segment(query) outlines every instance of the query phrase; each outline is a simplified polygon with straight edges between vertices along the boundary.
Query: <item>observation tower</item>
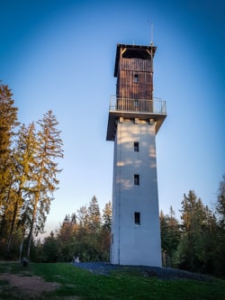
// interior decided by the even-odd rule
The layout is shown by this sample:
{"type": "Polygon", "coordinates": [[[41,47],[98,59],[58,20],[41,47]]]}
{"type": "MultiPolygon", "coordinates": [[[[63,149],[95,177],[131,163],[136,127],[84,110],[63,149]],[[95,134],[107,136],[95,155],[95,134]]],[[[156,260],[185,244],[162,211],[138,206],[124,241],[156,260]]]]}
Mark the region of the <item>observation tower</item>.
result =
{"type": "Polygon", "coordinates": [[[152,44],[148,46],[117,44],[114,75],[117,79],[115,96],[111,96],[106,141],[114,141],[112,216],[111,246],[110,253],[110,260],[111,264],[156,266],[161,267],[161,246],[157,178],[157,170],[155,137],[166,117],[166,102],[159,99],[153,99],[153,59],[157,48],[152,44]]]}

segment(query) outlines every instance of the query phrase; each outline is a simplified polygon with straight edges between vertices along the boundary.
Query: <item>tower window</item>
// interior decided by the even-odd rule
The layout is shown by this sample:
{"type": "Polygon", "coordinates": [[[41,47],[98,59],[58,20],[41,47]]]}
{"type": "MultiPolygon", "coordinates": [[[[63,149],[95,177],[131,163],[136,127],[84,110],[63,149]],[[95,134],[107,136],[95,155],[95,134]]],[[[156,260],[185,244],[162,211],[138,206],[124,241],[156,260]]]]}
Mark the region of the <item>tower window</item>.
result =
{"type": "Polygon", "coordinates": [[[139,152],[139,142],[134,142],[134,150],[135,152],[139,152]]]}
{"type": "Polygon", "coordinates": [[[137,83],[138,83],[139,79],[138,74],[134,74],[134,82],[137,83]]]}
{"type": "Polygon", "coordinates": [[[140,216],[140,212],[134,212],[134,221],[135,225],[140,225],[141,223],[140,216]]]}
{"type": "Polygon", "coordinates": [[[138,174],[134,174],[134,185],[140,185],[140,175],[138,174]]]}

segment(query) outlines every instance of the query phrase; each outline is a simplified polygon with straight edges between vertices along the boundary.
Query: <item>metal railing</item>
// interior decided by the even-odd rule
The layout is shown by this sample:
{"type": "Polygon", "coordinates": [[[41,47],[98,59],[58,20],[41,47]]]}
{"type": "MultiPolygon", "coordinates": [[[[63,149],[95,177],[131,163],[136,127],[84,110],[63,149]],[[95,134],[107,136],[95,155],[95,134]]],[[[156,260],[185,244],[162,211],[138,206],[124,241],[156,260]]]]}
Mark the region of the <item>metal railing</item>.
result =
{"type": "Polygon", "coordinates": [[[110,99],[110,105],[109,110],[112,111],[136,112],[147,113],[162,114],[166,114],[166,101],[157,98],[153,100],[141,99],[120,98],[119,98],[115,96],[111,96],[110,99]]]}

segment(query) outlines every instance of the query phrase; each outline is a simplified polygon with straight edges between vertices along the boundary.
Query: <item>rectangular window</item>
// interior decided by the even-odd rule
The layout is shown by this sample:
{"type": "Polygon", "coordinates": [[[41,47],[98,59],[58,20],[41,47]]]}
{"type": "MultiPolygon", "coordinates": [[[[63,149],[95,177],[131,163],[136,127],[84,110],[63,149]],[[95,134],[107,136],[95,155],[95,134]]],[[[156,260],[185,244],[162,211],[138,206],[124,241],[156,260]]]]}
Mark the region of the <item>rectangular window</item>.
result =
{"type": "Polygon", "coordinates": [[[135,212],[134,215],[134,219],[135,225],[140,225],[141,223],[140,216],[140,212],[135,212]]]}
{"type": "Polygon", "coordinates": [[[138,142],[134,142],[134,150],[135,152],[139,152],[139,143],[138,142]]]}
{"type": "Polygon", "coordinates": [[[140,185],[140,176],[138,174],[134,174],[134,185],[140,185]]]}
{"type": "Polygon", "coordinates": [[[134,82],[137,83],[138,83],[139,77],[138,79],[138,74],[134,74],[134,82]]]}

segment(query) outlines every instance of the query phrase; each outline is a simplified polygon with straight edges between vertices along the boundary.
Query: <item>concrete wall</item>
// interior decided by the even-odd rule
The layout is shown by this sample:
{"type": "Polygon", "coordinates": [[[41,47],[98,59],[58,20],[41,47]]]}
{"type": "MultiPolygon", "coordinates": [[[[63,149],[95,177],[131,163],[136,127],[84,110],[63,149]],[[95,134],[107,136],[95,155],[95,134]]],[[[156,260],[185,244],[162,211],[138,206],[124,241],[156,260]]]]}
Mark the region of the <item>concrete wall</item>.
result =
{"type": "Polygon", "coordinates": [[[155,143],[155,123],[151,124],[149,122],[140,120],[136,123],[132,120],[122,120],[118,123],[116,137],[114,144],[114,159],[113,182],[113,210],[112,229],[111,252],[111,263],[115,264],[132,265],[138,265],[161,266],[161,251],[160,230],[158,201],[157,178],[156,152],[155,143]],[[135,224],[134,217],[135,212],[140,212],[140,225],[135,224]],[[134,185],[134,174],[140,175],[140,185],[134,185]],[[139,142],[139,152],[134,152],[134,142],[139,142]]]}

